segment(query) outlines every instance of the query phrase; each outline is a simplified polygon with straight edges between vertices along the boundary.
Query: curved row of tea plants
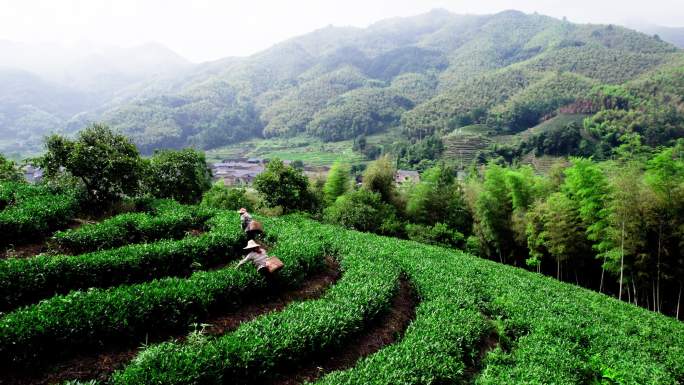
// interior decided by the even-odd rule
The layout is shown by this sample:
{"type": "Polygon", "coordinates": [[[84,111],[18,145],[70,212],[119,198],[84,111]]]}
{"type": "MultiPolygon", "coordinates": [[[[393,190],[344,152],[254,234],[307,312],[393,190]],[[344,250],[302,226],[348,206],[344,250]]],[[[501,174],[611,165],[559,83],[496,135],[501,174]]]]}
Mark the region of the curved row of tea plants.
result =
{"type": "Polygon", "coordinates": [[[187,231],[200,228],[214,215],[214,211],[200,206],[185,206],[171,200],[161,200],[152,204],[152,213],[124,213],[95,224],[87,224],[75,229],[60,231],[54,234],[52,239],[60,249],[77,254],[97,250],[108,249],[128,244],[158,241],[162,239],[179,239],[184,237],[187,231]]]}
{"type": "MultiPolygon", "coordinates": [[[[148,333],[188,330],[189,325],[203,320],[214,310],[238,306],[247,298],[252,297],[268,287],[266,281],[252,269],[235,269],[228,267],[220,270],[195,273],[187,279],[167,278],[141,284],[104,289],[73,292],[67,295],[53,297],[38,304],[17,310],[0,318],[0,363],[17,367],[28,367],[52,355],[120,341],[142,341],[148,333]]],[[[273,225],[278,243],[273,251],[287,264],[279,275],[285,285],[295,284],[324,266],[325,244],[314,237],[303,239],[295,236],[299,229],[287,224],[273,225]]]]}
{"type": "Polygon", "coordinates": [[[268,314],[240,326],[236,331],[217,338],[206,338],[187,343],[165,343],[153,346],[144,351],[124,370],[113,375],[111,383],[116,384],[195,384],[258,383],[294,364],[304,362],[315,355],[333,350],[364,328],[380,314],[387,310],[398,287],[400,272],[390,260],[391,248],[386,247],[370,252],[360,241],[364,240],[363,236],[338,238],[338,228],[326,228],[300,221],[298,227],[309,227],[298,236],[303,240],[322,234],[341,259],[341,265],[345,273],[342,279],[320,299],[292,304],[281,312],[268,314]]]}
{"type": "MultiPolygon", "coordinates": [[[[459,263],[455,265],[451,255],[442,249],[404,241],[396,241],[396,251],[392,255],[417,290],[421,299],[414,322],[410,325],[401,341],[359,361],[355,367],[348,370],[331,373],[316,383],[323,384],[433,384],[466,382],[467,370],[475,367],[477,356],[483,340],[493,329],[492,322],[485,317],[487,303],[480,282],[466,278],[478,275],[478,270],[469,264],[459,263]],[[459,274],[453,274],[454,266],[458,266],[459,274]]],[[[366,244],[376,247],[379,241],[370,235],[366,244]]]]}
{"type": "Polygon", "coordinates": [[[0,239],[0,247],[27,242],[38,237],[46,235],[57,229],[66,227],[76,213],[79,203],[75,195],[67,192],[55,193],[48,187],[9,182],[2,182],[0,186],[0,239]]]}
{"type": "Polygon", "coordinates": [[[154,278],[173,276],[185,276],[196,270],[219,264],[229,258],[241,254],[246,238],[240,227],[239,219],[235,213],[222,213],[209,221],[210,232],[176,241],[161,241],[154,243],[125,246],[120,248],[89,253],[76,256],[57,256],[41,255],[33,258],[0,260],[0,311],[5,311],[46,298],[74,290],[96,287],[106,287],[148,281],[154,278]]]}
{"type": "MultiPolygon", "coordinates": [[[[288,217],[291,222],[310,229],[300,235],[306,239],[312,231],[337,246],[343,265],[360,261],[375,261],[364,267],[369,275],[384,270],[386,264],[399,266],[417,288],[421,300],[415,321],[411,324],[403,339],[362,360],[353,369],[332,373],[320,380],[323,384],[421,384],[473,382],[480,384],[530,383],[579,384],[583,383],[656,384],[676,384],[684,381],[684,324],[677,321],[578,287],[562,283],[540,275],[473,257],[456,251],[340,230],[288,217]],[[479,352],[495,330],[499,343],[479,361],[479,352]]],[[[320,313],[335,320],[323,306],[324,300],[298,305],[309,312],[288,309],[244,325],[238,331],[217,339],[208,339],[192,344],[164,344],[147,349],[128,367],[114,376],[113,383],[247,383],[256,381],[322,348],[317,342],[341,339],[332,321],[324,327],[316,318],[320,313]]],[[[342,304],[355,301],[356,294],[348,293],[342,304]]]]}
{"type": "MultiPolygon", "coordinates": [[[[472,381],[478,384],[514,384],[527,383],[580,384],[586,383],[625,384],[675,384],[684,382],[684,325],[680,322],[597,293],[519,269],[472,257],[459,252],[402,241],[394,241],[403,245],[403,251],[392,254],[417,289],[422,301],[417,311],[417,316],[401,341],[359,362],[355,368],[326,376],[319,383],[326,384],[458,383],[472,381]],[[477,356],[487,337],[494,329],[498,337],[498,345],[479,362],[477,356]]],[[[370,239],[365,244],[376,246],[370,239]]]]}

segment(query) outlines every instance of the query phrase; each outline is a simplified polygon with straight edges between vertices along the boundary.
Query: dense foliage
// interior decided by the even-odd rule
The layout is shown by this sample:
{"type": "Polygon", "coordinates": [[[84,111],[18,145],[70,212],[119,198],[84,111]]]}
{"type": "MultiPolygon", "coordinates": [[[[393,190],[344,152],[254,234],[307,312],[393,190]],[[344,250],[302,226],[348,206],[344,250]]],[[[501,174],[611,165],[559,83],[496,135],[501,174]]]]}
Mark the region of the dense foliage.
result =
{"type": "Polygon", "coordinates": [[[147,192],[158,198],[171,198],[184,203],[195,203],[201,200],[203,193],[211,187],[211,172],[207,165],[204,153],[191,149],[178,150],[180,151],[168,150],[157,151],[150,159],[147,165],[145,185],[147,192]]]}
{"type": "Polygon", "coordinates": [[[61,191],[55,191],[45,186],[37,186],[29,185],[24,182],[0,182],[0,246],[5,247],[22,243],[47,235],[52,231],[65,227],[69,223],[79,207],[79,202],[74,192],[69,190],[61,191]]]}
{"type": "Polygon", "coordinates": [[[133,196],[138,192],[140,179],[143,173],[143,164],[135,145],[125,136],[116,134],[105,125],[95,124],[80,132],[76,140],[72,140],[58,135],[53,135],[46,139],[46,153],[35,162],[44,170],[46,177],[56,177],[59,173],[66,172],[79,179],[82,183],[91,202],[100,205],[120,199],[125,196],[133,196]]]}
{"type": "Polygon", "coordinates": [[[23,176],[17,166],[15,162],[11,160],[6,158],[0,153],[0,182],[19,182],[23,180],[23,176]]]}
{"type": "Polygon", "coordinates": [[[273,159],[267,165],[264,171],[257,175],[254,181],[254,187],[263,197],[265,203],[270,207],[280,207],[286,212],[309,209],[315,207],[316,203],[312,198],[314,197],[309,190],[309,184],[308,179],[301,170],[296,169],[292,166],[286,165],[279,159],[273,159]]]}

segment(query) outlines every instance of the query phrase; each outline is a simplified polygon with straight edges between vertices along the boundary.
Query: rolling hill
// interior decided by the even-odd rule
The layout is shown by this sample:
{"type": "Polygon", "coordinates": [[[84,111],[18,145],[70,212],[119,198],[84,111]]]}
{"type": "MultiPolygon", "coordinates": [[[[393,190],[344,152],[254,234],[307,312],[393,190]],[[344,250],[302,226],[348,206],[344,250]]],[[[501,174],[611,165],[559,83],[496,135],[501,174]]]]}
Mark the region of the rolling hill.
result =
{"type": "Polygon", "coordinates": [[[306,134],[328,141],[350,140],[360,135],[382,134],[388,130],[400,130],[407,141],[419,140],[431,134],[448,135],[457,127],[470,124],[486,124],[494,134],[513,134],[530,128],[553,116],[560,107],[593,97],[596,88],[607,85],[615,86],[650,75],[651,71],[681,63],[682,51],[659,38],[614,25],[581,25],[540,15],[509,11],[491,15],[456,15],[444,10],[435,10],[422,15],[384,20],[365,28],[328,27],[285,41],[253,56],[227,59],[183,67],[171,76],[147,77],[142,81],[119,90],[109,100],[71,118],[63,127],[71,133],[94,121],[104,121],[131,137],[144,153],[151,153],[155,148],[193,146],[204,149],[212,149],[254,138],[291,137],[306,134]]]}

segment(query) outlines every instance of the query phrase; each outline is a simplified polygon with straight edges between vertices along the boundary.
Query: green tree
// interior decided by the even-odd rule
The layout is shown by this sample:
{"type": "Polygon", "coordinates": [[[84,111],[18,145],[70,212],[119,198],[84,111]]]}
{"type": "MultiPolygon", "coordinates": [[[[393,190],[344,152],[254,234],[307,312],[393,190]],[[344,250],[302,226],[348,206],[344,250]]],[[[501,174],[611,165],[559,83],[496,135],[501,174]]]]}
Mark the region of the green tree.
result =
{"type": "Polygon", "coordinates": [[[608,269],[619,276],[619,284],[618,299],[622,299],[626,270],[630,270],[646,245],[647,227],[645,220],[649,217],[646,190],[641,175],[640,164],[630,163],[625,165],[618,165],[616,175],[610,178],[610,194],[608,216],[609,225],[607,233],[611,240],[613,247],[608,253],[608,269]]]}
{"type": "Polygon", "coordinates": [[[363,174],[363,187],[368,190],[379,193],[383,201],[388,202],[393,202],[395,197],[395,181],[394,181],[396,170],[392,161],[388,155],[385,155],[370,163],[363,174]]]}
{"type": "Polygon", "coordinates": [[[147,190],[155,196],[161,198],[171,198],[184,203],[196,203],[202,198],[202,194],[211,187],[211,172],[207,165],[204,153],[193,149],[184,149],[182,150],[164,150],[155,152],[147,164],[146,177],[145,181],[147,190]]]}
{"type": "Polygon", "coordinates": [[[332,204],[337,198],[347,192],[350,187],[350,177],[351,171],[349,165],[337,161],[331,168],[329,172],[323,189],[325,200],[328,205],[332,204]]]}
{"type": "Polygon", "coordinates": [[[421,181],[410,190],[406,207],[406,213],[414,223],[433,225],[437,223],[442,223],[462,233],[468,232],[472,224],[472,218],[469,212],[465,201],[463,189],[460,184],[455,181],[453,168],[442,165],[426,170],[421,176],[421,181]]]}
{"type": "Polygon", "coordinates": [[[14,161],[10,160],[6,158],[0,153],[0,181],[20,182],[24,181],[24,177],[14,161]]]}
{"type": "Polygon", "coordinates": [[[561,280],[562,276],[561,268],[564,262],[573,262],[573,269],[577,278],[577,269],[584,266],[584,259],[590,248],[586,240],[583,225],[575,203],[564,194],[559,192],[551,195],[547,201],[547,210],[546,220],[544,227],[546,234],[547,244],[546,246],[550,254],[556,262],[557,267],[556,272],[556,278],[561,280]]]}
{"type": "Polygon", "coordinates": [[[480,243],[490,255],[497,254],[501,263],[507,262],[508,254],[512,252],[514,243],[511,222],[512,205],[510,195],[506,185],[506,170],[501,166],[491,163],[485,172],[481,191],[476,199],[474,212],[476,221],[476,232],[480,238],[480,243]]]}
{"type": "Polygon", "coordinates": [[[373,232],[391,235],[395,235],[400,225],[397,220],[396,209],[391,205],[383,201],[380,194],[364,189],[359,189],[338,197],[336,201],[329,207],[324,210],[324,219],[327,223],[337,224],[360,231],[373,232]]]}
{"type": "Polygon", "coordinates": [[[236,210],[243,207],[250,211],[254,209],[254,201],[248,197],[246,190],[243,188],[230,188],[224,185],[223,181],[218,181],[212,185],[212,186],[203,196],[201,204],[205,206],[221,209],[236,210]]]}
{"type": "Polygon", "coordinates": [[[36,160],[36,164],[45,170],[46,178],[57,178],[64,171],[79,179],[87,191],[87,198],[90,202],[98,205],[109,204],[120,199],[124,196],[134,196],[138,191],[143,171],[143,163],[135,146],[126,136],[116,134],[106,125],[94,124],[79,132],[76,140],[71,140],[59,135],[52,135],[46,139],[46,153],[36,160]]]}
{"type": "Polygon", "coordinates": [[[263,197],[265,203],[270,207],[280,206],[285,213],[300,210],[306,210],[312,208],[312,194],[308,191],[309,183],[308,178],[304,175],[302,171],[286,165],[281,160],[276,158],[270,161],[267,165],[265,170],[256,176],[254,183],[254,187],[263,197]]]}
{"type": "MultiPolygon", "coordinates": [[[[684,213],[684,141],[680,140],[673,148],[666,148],[655,154],[647,163],[645,175],[645,181],[653,192],[654,211],[657,230],[656,263],[656,278],[655,309],[659,311],[661,302],[661,281],[663,269],[663,255],[671,255],[669,268],[678,271],[679,298],[681,296],[682,286],[682,276],[684,272],[684,263],[680,258],[678,262],[676,256],[681,254],[677,252],[684,246],[682,242],[684,229],[684,222],[681,218],[684,213]]],[[[680,298],[677,299],[677,313],[679,313],[680,298]]]]}
{"type": "Polygon", "coordinates": [[[597,253],[597,257],[603,259],[601,279],[598,291],[603,291],[605,264],[607,257],[607,252],[613,248],[607,233],[609,223],[608,218],[609,214],[608,200],[609,188],[607,180],[599,166],[588,159],[574,158],[571,166],[565,170],[565,178],[562,189],[567,196],[576,203],[582,223],[586,229],[587,237],[593,243],[592,247],[597,253]]]}

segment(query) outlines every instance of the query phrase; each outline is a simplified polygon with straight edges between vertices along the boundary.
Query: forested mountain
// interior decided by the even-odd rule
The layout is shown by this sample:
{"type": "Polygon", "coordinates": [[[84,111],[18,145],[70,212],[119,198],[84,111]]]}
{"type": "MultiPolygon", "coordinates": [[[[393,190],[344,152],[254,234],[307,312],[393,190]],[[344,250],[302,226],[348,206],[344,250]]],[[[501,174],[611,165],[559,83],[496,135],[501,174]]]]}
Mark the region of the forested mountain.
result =
{"type": "MultiPolygon", "coordinates": [[[[457,15],[441,9],[418,16],[385,20],[365,28],[327,27],[281,43],[247,58],[229,58],[199,65],[175,72],[174,76],[152,78],[119,91],[112,99],[87,113],[73,117],[66,126],[71,131],[79,129],[89,122],[104,121],[133,138],[144,153],[159,147],[180,147],[190,145],[208,149],[255,137],[288,137],[306,133],[328,141],[350,139],[391,129],[402,131],[407,141],[412,142],[433,135],[448,135],[460,127],[476,124],[484,125],[489,135],[508,135],[524,131],[558,114],[559,109],[576,110],[587,115],[599,112],[597,100],[629,81],[645,82],[657,68],[675,68],[672,63],[682,63],[682,51],[658,38],[613,25],[581,25],[540,15],[509,11],[485,16],[457,15]]],[[[641,105],[635,96],[630,107],[641,105]]],[[[681,115],[681,108],[673,106],[675,115],[681,115]]],[[[682,95],[682,88],[670,92],[682,95]]]]}
{"type": "Polygon", "coordinates": [[[0,144],[2,150],[11,154],[28,154],[41,145],[43,137],[47,133],[64,129],[68,121],[78,114],[95,108],[111,100],[128,88],[143,81],[171,76],[190,68],[192,64],[169,49],[158,44],[149,44],[128,48],[87,45],[68,47],[55,44],[30,44],[0,40],[0,134],[3,139],[0,144]]]}
{"type": "Polygon", "coordinates": [[[684,48],[684,27],[668,27],[656,25],[640,24],[630,24],[629,27],[641,32],[653,35],[657,35],[661,39],[665,41],[675,45],[681,48],[684,48]]]}

